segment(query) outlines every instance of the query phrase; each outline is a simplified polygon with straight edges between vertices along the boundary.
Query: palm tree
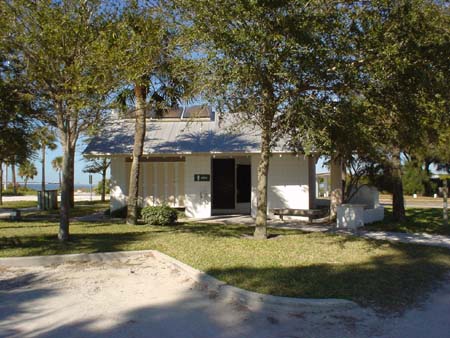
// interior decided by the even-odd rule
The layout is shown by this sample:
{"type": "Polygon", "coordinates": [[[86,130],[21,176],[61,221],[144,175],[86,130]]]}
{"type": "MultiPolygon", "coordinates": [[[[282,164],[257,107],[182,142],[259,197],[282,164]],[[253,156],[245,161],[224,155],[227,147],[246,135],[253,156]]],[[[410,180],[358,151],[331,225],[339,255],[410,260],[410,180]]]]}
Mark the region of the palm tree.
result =
{"type": "Polygon", "coordinates": [[[45,190],[45,173],[46,151],[47,149],[54,150],[57,148],[56,139],[55,133],[46,126],[42,126],[35,131],[35,137],[36,143],[35,148],[41,150],[42,175],[42,187],[41,189],[43,193],[45,190]]]}
{"type": "Polygon", "coordinates": [[[106,158],[101,158],[103,159],[90,159],[88,160],[89,162],[87,166],[83,169],[83,172],[88,173],[94,174],[99,173],[102,175],[102,182],[101,187],[102,185],[101,194],[101,201],[103,202],[105,201],[106,183],[106,178],[107,170],[111,163],[111,161],[106,158]]]}
{"type": "Polygon", "coordinates": [[[35,166],[32,162],[28,161],[26,161],[19,165],[19,175],[24,181],[25,185],[24,185],[26,190],[27,188],[27,184],[29,179],[34,179],[34,178],[37,174],[37,170],[35,166]]]}
{"type": "Polygon", "coordinates": [[[58,172],[59,176],[59,186],[61,189],[61,182],[62,184],[61,178],[61,174],[63,163],[63,157],[61,156],[57,156],[59,157],[55,157],[52,161],[51,164],[54,170],[58,172]]]}

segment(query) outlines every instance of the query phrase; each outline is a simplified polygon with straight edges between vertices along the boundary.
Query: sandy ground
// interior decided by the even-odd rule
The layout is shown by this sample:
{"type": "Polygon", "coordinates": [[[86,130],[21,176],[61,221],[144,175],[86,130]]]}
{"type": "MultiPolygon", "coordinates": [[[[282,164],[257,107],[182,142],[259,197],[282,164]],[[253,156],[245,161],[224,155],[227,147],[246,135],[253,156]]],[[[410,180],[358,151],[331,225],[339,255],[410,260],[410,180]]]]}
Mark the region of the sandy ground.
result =
{"type": "Polygon", "coordinates": [[[361,309],[338,313],[329,312],[313,314],[290,310],[259,309],[251,311],[241,304],[225,302],[210,294],[170,263],[159,260],[149,253],[123,260],[104,263],[75,263],[46,267],[6,268],[0,266],[0,337],[157,337],[196,338],[209,337],[238,338],[365,337],[450,337],[450,286],[436,292],[420,307],[395,318],[379,318],[372,311],[361,309]]]}

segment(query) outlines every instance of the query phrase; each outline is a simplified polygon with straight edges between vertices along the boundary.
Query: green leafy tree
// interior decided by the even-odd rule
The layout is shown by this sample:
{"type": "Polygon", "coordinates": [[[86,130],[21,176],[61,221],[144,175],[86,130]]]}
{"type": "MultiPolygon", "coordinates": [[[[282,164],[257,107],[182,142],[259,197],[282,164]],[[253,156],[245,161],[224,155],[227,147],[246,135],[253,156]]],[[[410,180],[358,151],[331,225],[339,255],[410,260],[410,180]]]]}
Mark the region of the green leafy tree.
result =
{"type": "Polygon", "coordinates": [[[19,176],[21,176],[24,181],[24,188],[27,189],[28,180],[31,179],[32,181],[37,174],[37,170],[35,166],[32,162],[28,161],[27,161],[19,165],[19,176]]]}
{"type": "Polygon", "coordinates": [[[202,79],[207,83],[205,91],[208,98],[214,102],[223,114],[233,114],[242,124],[261,129],[261,154],[257,172],[257,208],[255,238],[267,238],[267,187],[270,157],[273,146],[286,132],[287,121],[294,119],[299,122],[296,126],[296,134],[304,136],[301,140],[303,150],[308,153],[313,150],[312,143],[308,137],[312,135],[305,121],[311,121],[318,112],[327,109],[334,93],[330,87],[336,79],[332,71],[336,60],[332,57],[332,44],[333,36],[339,26],[337,6],[321,1],[240,1],[222,0],[213,2],[200,0],[182,0],[177,3],[185,22],[189,22],[190,33],[193,41],[199,42],[199,57],[204,58],[205,72],[202,79]]]}
{"type": "Polygon", "coordinates": [[[88,131],[91,126],[96,124],[105,114],[105,98],[115,83],[113,69],[98,61],[105,59],[106,45],[110,36],[109,29],[110,21],[106,14],[106,7],[99,1],[79,1],[73,0],[57,1],[47,0],[30,2],[26,0],[8,0],[0,4],[1,16],[0,29],[3,33],[0,44],[8,50],[8,63],[23,70],[23,74],[31,88],[31,93],[37,98],[36,103],[41,109],[42,113],[39,119],[56,129],[63,152],[62,181],[59,239],[64,241],[69,239],[69,209],[73,199],[74,159],[77,141],[80,135],[88,131]]]}
{"type": "Polygon", "coordinates": [[[395,219],[403,220],[405,216],[401,167],[401,153],[413,153],[422,147],[423,140],[439,136],[440,128],[439,123],[448,123],[449,84],[449,57],[448,53],[449,29],[448,7],[442,2],[434,1],[413,0],[391,1],[380,0],[360,3],[353,12],[351,17],[354,22],[352,36],[354,49],[352,57],[355,61],[355,71],[358,75],[352,86],[359,98],[363,98],[367,116],[371,116],[373,133],[377,139],[374,144],[383,155],[376,160],[388,167],[392,176],[393,214],[395,219]]]}

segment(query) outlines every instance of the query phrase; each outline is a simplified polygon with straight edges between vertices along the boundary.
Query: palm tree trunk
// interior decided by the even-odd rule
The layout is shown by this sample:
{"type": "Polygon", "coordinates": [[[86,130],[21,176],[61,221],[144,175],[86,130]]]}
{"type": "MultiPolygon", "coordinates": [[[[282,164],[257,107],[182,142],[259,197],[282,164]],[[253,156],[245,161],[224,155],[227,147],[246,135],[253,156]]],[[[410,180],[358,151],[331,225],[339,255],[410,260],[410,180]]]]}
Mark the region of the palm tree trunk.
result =
{"type": "Polygon", "coordinates": [[[448,227],[449,223],[448,224],[449,219],[448,214],[448,183],[447,178],[444,178],[443,183],[443,225],[444,227],[448,227]]]}
{"type": "Polygon", "coordinates": [[[140,157],[142,156],[146,129],[146,112],[145,110],[147,90],[145,86],[136,84],[134,88],[136,107],[135,130],[135,136],[132,161],[130,175],[128,201],[127,222],[129,224],[136,224],[138,216],[137,210],[138,206],[139,179],[140,163],[140,157]]]}
{"type": "Polygon", "coordinates": [[[101,197],[101,201],[104,202],[105,202],[106,188],[106,173],[107,169],[103,169],[102,174],[102,184],[101,197]]]}
{"type": "Polygon", "coordinates": [[[16,173],[16,165],[14,161],[13,163],[11,163],[12,176],[13,188],[13,194],[16,195],[17,195],[17,190],[16,173]]]}
{"type": "Polygon", "coordinates": [[[26,177],[24,181],[24,187],[26,191],[27,189],[28,177],[26,177]]]}
{"type": "Polygon", "coordinates": [[[3,197],[3,163],[4,162],[0,161],[0,205],[4,204],[3,203],[3,199],[2,201],[3,197]]]}
{"type": "Polygon", "coordinates": [[[256,226],[255,228],[254,237],[258,239],[263,239],[267,238],[267,191],[268,177],[270,157],[270,142],[271,136],[270,127],[266,127],[268,128],[263,128],[261,138],[261,154],[257,175],[258,180],[257,189],[257,203],[256,226]]]}
{"type": "Polygon", "coordinates": [[[44,142],[42,145],[42,162],[41,160],[42,168],[42,172],[41,185],[42,197],[40,198],[44,198],[45,193],[44,193],[46,189],[45,170],[46,152],[46,146],[44,142]]]}
{"type": "Polygon", "coordinates": [[[405,212],[403,190],[401,169],[400,150],[396,148],[393,153],[392,160],[392,167],[393,189],[393,200],[392,204],[393,210],[393,216],[394,220],[399,221],[405,221],[405,212]]]}

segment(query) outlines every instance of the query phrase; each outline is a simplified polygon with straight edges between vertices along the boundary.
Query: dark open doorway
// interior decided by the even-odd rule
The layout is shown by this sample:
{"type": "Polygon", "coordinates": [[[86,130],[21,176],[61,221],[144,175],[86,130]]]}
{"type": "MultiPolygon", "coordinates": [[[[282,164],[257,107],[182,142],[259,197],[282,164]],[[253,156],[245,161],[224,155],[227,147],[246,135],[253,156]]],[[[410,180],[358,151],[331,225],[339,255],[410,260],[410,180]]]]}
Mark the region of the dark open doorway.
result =
{"type": "Polygon", "coordinates": [[[235,159],[212,159],[212,209],[235,209],[235,159]]]}

